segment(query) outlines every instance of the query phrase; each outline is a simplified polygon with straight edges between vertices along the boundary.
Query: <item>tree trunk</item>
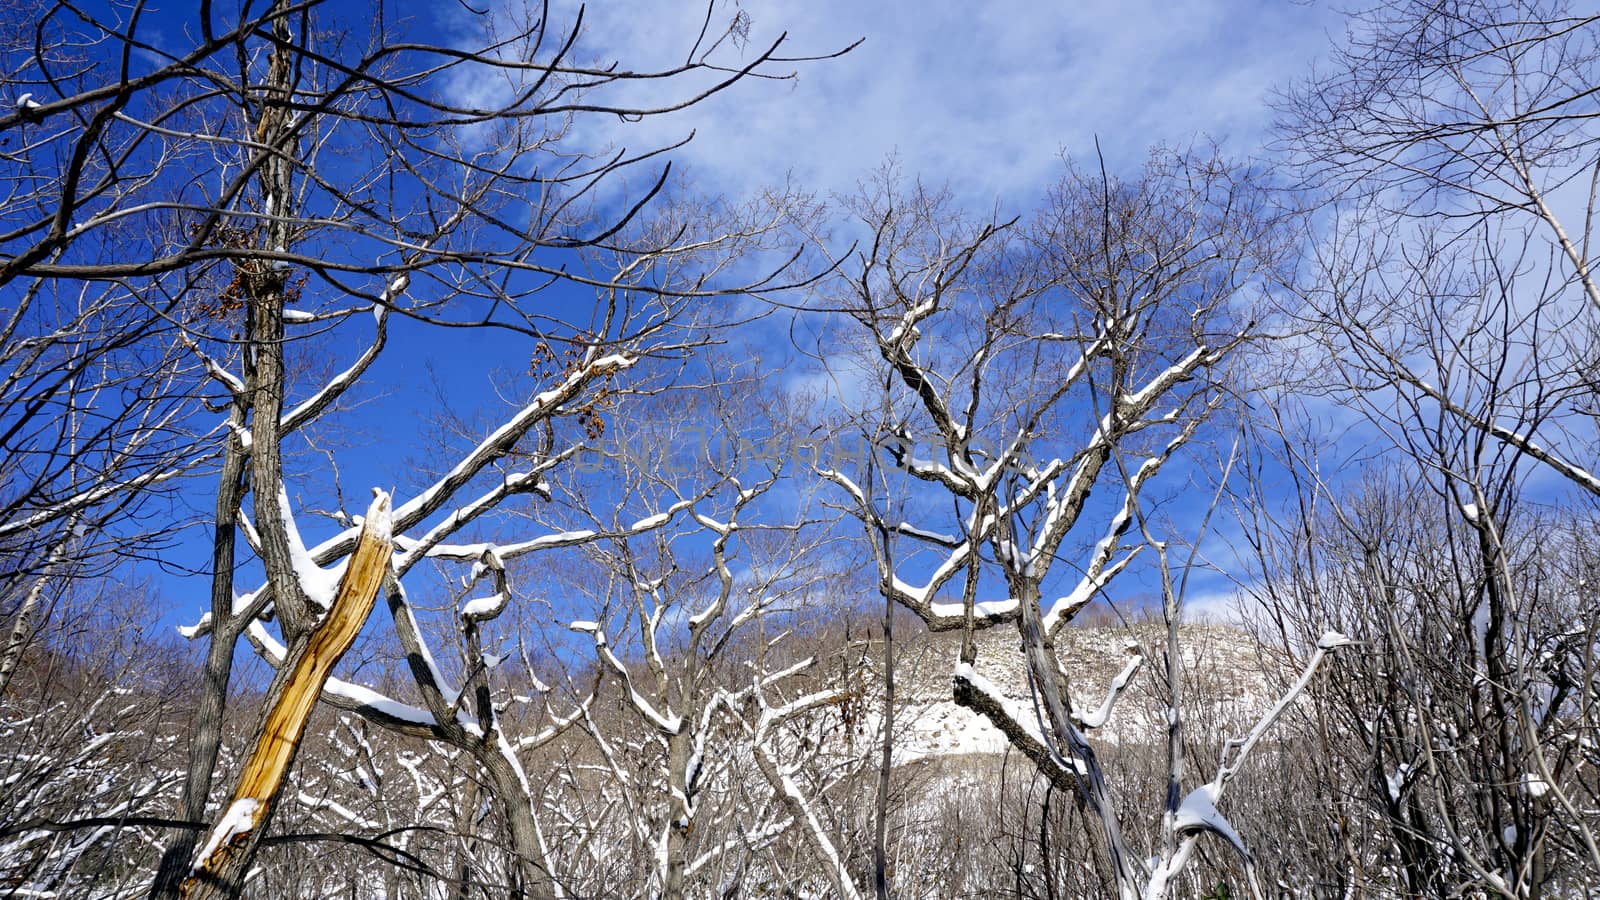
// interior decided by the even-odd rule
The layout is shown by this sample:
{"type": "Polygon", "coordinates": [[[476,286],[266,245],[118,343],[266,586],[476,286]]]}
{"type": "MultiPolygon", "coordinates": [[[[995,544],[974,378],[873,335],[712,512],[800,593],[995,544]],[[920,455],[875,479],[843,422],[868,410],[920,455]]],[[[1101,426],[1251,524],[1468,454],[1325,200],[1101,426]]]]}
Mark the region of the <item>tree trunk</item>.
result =
{"type": "Polygon", "coordinates": [[[472,855],[477,842],[476,834],[478,821],[479,785],[475,779],[467,778],[457,829],[460,845],[457,851],[456,880],[451,897],[455,900],[467,900],[472,872],[472,855]]]}
{"type": "Polygon", "coordinates": [[[889,900],[889,883],[886,840],[888,805],[891,781],[894,735],[895,673],[893,621],[894,604],[892,599],[886,595],[883,626],[884,689],[883,694],[884,709],[882,717],[883,735],[877,786],[874,837],[874,877],[877,900],[889,900]]]}
{"type": "Polygon", "coordinates": [[[834,896],[848,900],[860,900],[861,896],[844,861],[800,790],[781,770],[778,762],[758,741],[753,748],[753,756],[757,767],[796,822],[798,829],[815,854],[817,863],[833,887],[834,896]]]}
{"type": "Polygon", "coordinates": [[[514,857],[508,896],[515,898],[542,898],[563,896],[560,886],[551,875],[533,816],[530,793],[524,774],[492,746],[482,745],[474,751],[478,761],[493,783],[494,792],[501,800],[504,807],[514,857]]]}
{"type": "MultiPolygon", "coordinates": [[[[233,657],[240,629],[233,616],[233,597],[237,515],[245,488],[246,455],[236,429],[244,425],[244,400],[236,401],[230,419],[229,442],[219,479],[215,509],[210,602],[211,629],[202,681],[193,720],[184,787],[179,813],[180,818],[192,822],[205,821],[206,806],[219,753],[233,657]]],[[[177,834],[163,855],[149,897],[153,900],[170,900],[174,898],[194,856],[200,833],[186,828],[177,834]]]]}
{"type": "Polygon", "coordinates": [[[229,803],[214,826],[208,843],[182,887],[181,896],[195,900],[238,896],[247,873],[322,689],[334,667],[354,641],[369,616],[389,567],[392,551],[387,495],[380,495],[369,511],[361,534],[329,612],[320,626],[293,641],[264,701],[265,711],[229,803]]]}
{"type": "Polygon", "coordinates": [[[48,553],[46,561],[13,618],[12,627],[4,648],[0,653],[0,697],[4,696],[9,686],[15,668],[32,636],[32,620],[58,569],[68,556],[66,552],[83,515],[78,513],[69,517],[63,526],[61,534],[48,553]]]}
{"type": "Polygon", "coordinates": [[[664,866],[661,873],[663,888],[663,900],[683,900],[687,849],[691,825],[690,812],[686,804],[688,785],[687,772],[690,736],[686,729],[668,737],[669,809],[668,820],[665,824],[662,838],[665,842],[664,866]]]}
{"type": "Polygon", "coordinates": [[[1123,900],[1133,900],[1140,895],[1140,881],[1120,830],[1120,823],[1096,755],[1071,720],[1066,701],[1066,688],[1049,642],[1043,630],[1039,604],[1040,594],[1038,584],[1024,581],[1014,586],[1019,598],[1022,638],[1030,676],[1047,715],[1057,750],[1068,754],[1064,761],[1071,771],[1077,771],[1080,790],[1099,822],[1117,884],[1119,897],[1123,900]]]}

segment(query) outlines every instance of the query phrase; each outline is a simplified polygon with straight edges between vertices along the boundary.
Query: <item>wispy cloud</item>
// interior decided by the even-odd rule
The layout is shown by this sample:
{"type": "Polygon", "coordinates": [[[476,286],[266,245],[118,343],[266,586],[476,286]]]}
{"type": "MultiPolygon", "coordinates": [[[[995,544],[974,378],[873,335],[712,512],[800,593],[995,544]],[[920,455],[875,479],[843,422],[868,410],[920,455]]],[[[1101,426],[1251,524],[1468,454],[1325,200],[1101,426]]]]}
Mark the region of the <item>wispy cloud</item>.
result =
{"type": "MultiPolygon", "coordinates": [[[[1096,135],[1114,166],[1137,162],[1152,143],[1187,143],[1202,134],[1229,140],[1230,149],[1244,154],[1259,146],[1271,117],[1262,100],[1273,87],[1301,74],[1326,44],[1327,9],[1288,3],[1243,4],[1218,0],[1172,3],[1149,0],[1048,4],[1009,0],[979,4],[942,0],[871,3],[825,0],[800,4],[749,0],[740,6],[723,2],[713,10],[712,33],[719,33],[740,9],[751,19],[747,44],[722,47],[716,59],[728,66],[740,66],[787,32],[781,55],[830,53],[864,37],[864,43],[844,58],[785,66],[798,74],[793,81],[751,81],[681,114],[634,123],[588,121],[587,139],[635,148],[671,142],[695,131],[694,143],[675,154],[701,186],[737,195],[792,178],[818,192],[847,191],[892,152],[907,172],[953,184],[963,199],[980,204],[1028,199],[1054,176],[1060,153],[1092,154],[1096,135]]],[[[583,53],[640,67],[680,64],[701,28],[705,6],[686,2],[587,5],[583,53]]],[[[636,93],[646,103],[682,93],[652,88],[636,93]]]]}

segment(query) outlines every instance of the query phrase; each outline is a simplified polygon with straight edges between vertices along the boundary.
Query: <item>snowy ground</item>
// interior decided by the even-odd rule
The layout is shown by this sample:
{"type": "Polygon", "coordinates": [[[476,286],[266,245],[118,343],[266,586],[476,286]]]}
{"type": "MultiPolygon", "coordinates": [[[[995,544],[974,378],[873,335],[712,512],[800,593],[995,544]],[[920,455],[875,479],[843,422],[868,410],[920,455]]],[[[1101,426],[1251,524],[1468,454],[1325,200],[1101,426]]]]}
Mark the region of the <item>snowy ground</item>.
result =
{"type": "MultiPolygon", "coordinates": [[[[897,758],[906,763],[928,758],[1002,753],[1007,747],[1005,736],[977,715],[952,700],[951,675],[956,664],[960,638],[950,635],[929,635],[904,656],[898,671],[897,758]]],[[[1222,626],[1185,626],[1183,652],[1191,716],[1240,723],[1252,720],[1272,702],[1255,643],[1245,633],[1222,626]]],[[[1080,707],[1093,710],[1104,699],[1106,688],[1128,660],[1126,646],[1130,635],[1140,640],[1148,653],[1159,654],[1165,642],[1154,629],[1132,631],[1122,628],[1065,629],[1057,648],[1072,681],[1073,700],[1080,707]]],[[[1154,668],[1147,659],[1105,726],[1089,733],[1091,738],[1104,743],[1143,743],[1161,740],[1166,705],[1157,693],[1156,668],[1163,665],[1158,654],[1154,668]]],[[[976,669],[1023,709],[1034,708],[1015,635],[1006,628],[980,636],[976,669]]],[[[862,735],[876,734],[879,725],[875,711],[861,722],[862,735]]]]}

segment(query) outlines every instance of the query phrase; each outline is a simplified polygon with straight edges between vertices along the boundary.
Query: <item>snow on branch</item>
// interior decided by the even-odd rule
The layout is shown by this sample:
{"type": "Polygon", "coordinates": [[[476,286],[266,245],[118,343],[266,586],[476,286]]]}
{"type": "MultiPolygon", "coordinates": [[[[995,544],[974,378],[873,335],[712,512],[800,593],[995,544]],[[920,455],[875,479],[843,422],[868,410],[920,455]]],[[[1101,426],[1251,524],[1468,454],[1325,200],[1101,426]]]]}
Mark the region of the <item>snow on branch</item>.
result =
{"type": "Polygon", "coordinates": [[[590,382],[630,367],[636,362],[636,357],[623,354],[612,354],[588,360],[554,387],[537,395],[517,413],[483,440],[440,479],[394,512],[397,530],[407,530],[437,510],[462,486],[492,461],[505,455],[536,424],[557,412],[562,405],[575,397],[590,382]]]}
{"type": "Polygon", "coordinates": [[[978,673],[972,665],[961,661],[954,670],[954,693],[957,704],[981,715],[1006,736],[1010,744],[1032,760],[1039,771],[1065,790],[1077,791],[1075,776],[1086,772],[1084,761],[1059,757],[1038,729],[1038,717],[1009,698],[993,683],[978,673]],[[1075,773],[1063,768],[1063,760],[1079,770],[1075,773]]]}
{"type": "MultiPolygon", "coordinates": [[[[333,707],[358,714],[379,724],[401,732],[415,735],[432,736],[436,719],[429,711],[397,701],[369,688],[331,676],[325,683],[319,699],[333,707]]],[[[259,621],[252,621],[247,627],[246,634],[258,656],[274,668],[280,666],[287,654],[286,647],[259,621]]]]}
{"type": "Polygon", "coordinates": [[[604,631],[598,623],[587,621],[578,621],[570,624],[571,630],[592,635],[595,643],[596,652],[603,662],[615,672],[621,680],[636,711],[665,735],[670,736],[679,733],[684,725],[682,717],[669,711],[665,715],[637,690],[627,666],[612,651],[604,631]]]}
{"type": "MultiPolygon", "coordinates": [[[[494,508],[507,497],[522,493],[535,493],[549,499],[549,484],[541,477],[546,470],[575,455],[582,448],[574,446],[541,462],[528,472],[507,474],[497,485],[478,497],[459,507],[433,527],[421,538],[414,541],[402,540],[397,542],[405,552],[396,562],[397,573],[403,575],[420,560],[428,556],[433,548],[482,514],[494,508]]],[[[320,545],[314,556],[324,548],[320,545]]]]}
{"type": "Polygon", "coordinates": [[[300,589],[311,602],[323,611],[331,607],[342,574],[342,570],[326,570],[317,565],[302,541],[289,501],[286,488],[281,480],[277,483],[278,502],[282,530],[287,539],[290,556],[289,561],[300,589]]]}
{"type": "MultiPolygon", "coordinates": [[[[120,493],[132,494],[149,487],[175,479],[215,458],[217,452],[211,451],[195,457],[178,466],[153,470],[119,481],[102,474],[96,484],[48,506],[36,510],[29,515],[0,524],[0,539],[21,533],[32,533],[50,522],[89,508],[120,493]]],[[[102,468],[102,473],[115,472],[125,459],[120,455],[118,460],[102,468]]]]}
{"type": "Polygon", "coordinates": [[[503,561],[497,552],[492,548],[484,551],[479,562],[474,567],[474,576],[471,580],[475,582],[481,574],[480,569],[493,573],[495,592],[491,595],[470,600],[461,606],[460,617],[465,621],[475,623],[490,620],[498,616],[509,602],[510,594],[503,561]]]}
{"type": "Polygon", "coordinates": [[[1351,639],[1336,631],[1328,631],[1319,638],[1303,672],[1271,709],[1264,715],[1244,738],[1228,740],[1223,746],[1221,759],[1215,779],[1218,797],[1242,766],[1252,749],[1306,688],[1328,653],[1353,644],[1351,639]]]}
{"type": "Polygon", "coordinates": [[[376,332],[372,342],[352,365],[332,378],[323,387],[280,418],[280,433],[286,433],[296,430],[317,416],[359,379],[379,356],[387,343],[387,308],[381,305],[374,305],[376,332]]]}
{"type": "Polygon", "coordinates": [[[672,505],[667,511],[638,521],[628,528],[616,531],[598,531],[591,529],[580,529],[543,535],[528,540],[500,544],[487,542],[453,545],[439,544],[426,551],[427,558],[461,560],[476,560],[491,551],[504,561],[541,550],[590,543],[600,540],[634,536],[661,528],[679,512],[690,507],[691,501],[684,500],[672,505]]]}
{"type": "Polygon", "coordinates": [[[236,398],[246,393],[246,386],[240,378],[227,370],[211,356],[203,351],[186,332],[180,331],[178,336],[181,343],[198,358],[211,378],[219,382],[236,398]]]}
{"type": "Polygon", "coordinates": [[[240,798],[232,803],[212,831],[195,860],[191,872],[197,872],[203,863],[210,858],[217,849],[250,832],[256,827],[263,812],[262,804],[256,798],[240,798]]]}
{"type": "Polygon", "coordinates": [[[1216,808],[1229,784],[1264,735],[1304,691],[1328,653],[1353,644],[1352,640],[1339,632],[1329,631],[1320,637],[1311,656],[1301,674],[1272,708],[1265,713],[1245,737],[1225,741],[1216,775],[1212,780],[1190,791],[1167,817],[1165,826],[1182,839],[1176,849],[1161,856],[1156,862],[1144,894],[1147,900],[1158,900],[1166,895],[1170,881],[1182,871],[1191,857],[1197,837],[1205,833],[1217,834],[1240,855],[1253,896],[1263,897],[1255,877],[1253,857],[1244,841],[1226,817],[1216,808]]]}
{"type": "Polygon", "coordinates": [[[1144,658],[1136,643],[1130,641],[1129,650],[1129,659],[1122,670],[1110,683],[1105,698],[1096,710],[1086,713],[1074,708],[1072,713],[1082,728],[1091,729],[1103,727],[1109,719],[1116,702],[1126,687],[1142,665],[1144,658]]]}
{"type": "Polygon", "coordinates": [[[1600,496],[1600,477],[1566,459],[1535,441],[1531,435],[1515,431],[1472,412],[1450,398],[1442,390],[1415,375],[1404,365],[1394,366],[1393,374],[1415,387],[1446,410],[1480,431],[1485,432],[1549,467],[1587,492],[1600,496]]]}

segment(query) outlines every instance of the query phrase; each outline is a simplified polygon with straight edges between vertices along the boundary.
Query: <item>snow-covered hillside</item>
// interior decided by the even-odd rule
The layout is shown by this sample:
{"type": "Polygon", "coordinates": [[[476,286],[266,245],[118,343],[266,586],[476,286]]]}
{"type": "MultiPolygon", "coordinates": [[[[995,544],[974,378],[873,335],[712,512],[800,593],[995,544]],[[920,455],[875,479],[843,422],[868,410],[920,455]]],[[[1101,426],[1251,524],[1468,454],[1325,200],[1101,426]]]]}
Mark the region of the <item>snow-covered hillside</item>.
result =
{"type": "MultiPolygon", "coordinates": [[[[1109,686],[1135,653],[1144,652],[1146,659],[1119,700],[1106,724],[1088,735],[1098,743],[1145,743],[1162,740],[1166,705],[1163,692],[1165,631],[1155,626],[1064,628],[1056,648],[1068,675],[1076,706],[1095,710],[1104,700],[1109,686]]],[[[896,753],[902,763],[935,757],[999,753],[1006,749],[1006,738],[983,718],[954,702],[951,684],[960,644],[958,634],[921,635],[902,656],[897,670],[896,753]]],[[[1181,629],[1185,701],[1190,716],[1221,724],[1250,722],[1271,703],[1264,668],[1272,663],[1247,633],[1226,626],[1190,625],[1181,629]]],[[[979,634],[976,669],[1022,709],[1034,708],[1015,632],[1004,627],[979,634]]],[[[876,735],[876,715],[864,719],[859,734],[876,735]]]]}

